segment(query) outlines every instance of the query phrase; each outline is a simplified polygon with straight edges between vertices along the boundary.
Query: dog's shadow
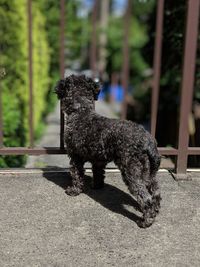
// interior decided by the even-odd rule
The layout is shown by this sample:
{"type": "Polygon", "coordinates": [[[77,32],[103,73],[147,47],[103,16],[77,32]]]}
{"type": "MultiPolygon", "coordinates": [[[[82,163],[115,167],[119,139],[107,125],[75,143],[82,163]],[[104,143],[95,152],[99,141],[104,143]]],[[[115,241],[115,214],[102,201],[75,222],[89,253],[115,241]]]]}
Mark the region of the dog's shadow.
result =
{"type": "MultiPolygon", "coordinates": [[[[92,178],[89,176],[85,175],[85,189],[84,193],[94,200],[99,203],[104,207],[115,213],[120,214],[129,219],[133,221],[139,226],[140,222],[141,222],[142,218],[137,215],[133,212],[129,211],[126,207],[126,206],[130,206],[136,210],[140,211],[140,208],[137,202],[127,193],[119,189],[112,185],[105,183],[105,185],[103,189],[101,189],[95,190],[91,188],[91,182],[92,178]]],[[[52,172],[48,172],[44,171],[43,173],[43,177],[64,189],[65,190],[67,186],[71,184],[71,177],[69,172],[63,172],[64,168],[55,168],[59,171],[52,172]]]]}

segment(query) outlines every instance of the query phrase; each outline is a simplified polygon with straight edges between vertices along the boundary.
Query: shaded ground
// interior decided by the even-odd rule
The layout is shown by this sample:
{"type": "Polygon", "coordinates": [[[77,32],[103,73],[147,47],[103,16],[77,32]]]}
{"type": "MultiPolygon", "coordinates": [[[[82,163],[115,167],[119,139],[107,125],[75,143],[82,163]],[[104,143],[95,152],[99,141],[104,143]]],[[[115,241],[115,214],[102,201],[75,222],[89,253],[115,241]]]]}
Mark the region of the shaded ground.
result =
{"type": "Polygon", "coordinates": [[[108,266],[170,266],[200,266],[200,244],[199,240],[200,230],[200,174],[193,173],[191,181],[176,182],[169,173],[158,173],[163,197],[161,211],[154,225],[147,229],[142,229],[137,226],[136,220],[140,214],[135,208],[136,204],[119,177],[119,173],[107,173],[106,185],[103,190],[94,191],[89,188],[90,177],[88,177],[87,192],[77,197],[68,197],[63,189],[69,181],[69,176],[59,170],[54,173],[31,172],[14,174],[0,173],[0,180],[1,184],[0,191],[0,266],[30,267],[34,266],[45,267],[108,266]]]}

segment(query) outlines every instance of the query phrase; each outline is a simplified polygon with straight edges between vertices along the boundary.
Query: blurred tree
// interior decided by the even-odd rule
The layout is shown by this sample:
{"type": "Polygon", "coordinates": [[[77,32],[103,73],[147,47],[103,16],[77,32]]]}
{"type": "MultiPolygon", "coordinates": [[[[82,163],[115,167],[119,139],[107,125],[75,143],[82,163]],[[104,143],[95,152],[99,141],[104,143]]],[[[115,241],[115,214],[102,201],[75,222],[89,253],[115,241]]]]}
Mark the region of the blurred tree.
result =
{"type": "MultiPolygon", "coordinates": [[[[9,2],[2,0],[0,0],[0,21],[1,59],[0,63],[5,69],[6,75],[1,82],[1,86],[3,93],[2,100],[3,98],[3,120],[4,140],[4,144],[10,146],[21,146],[25,144],[25,140],[27,140],[27,126],[24,118],[27,116],[27,110],[26,106],[28,99],[28,95],[27,91],[28,85],[27,52],[28,48],[26,36],[27,35],[26,18],[26,7],[23,0],[9,2]]],[[[24,157],[0,157],[0,166],[2,167],[22,164],[24,157]]]]}
{"type": "Polygon", "coordinates": [[[59,30],[60,20],[60,1],[48,0],[50,1],[44,0],[46,1],[37,0],[38,5],[39,5],[44,17],[45,17],[45,26],[46,34],[48,41],[50,51],[49,72],[49,82],[50,90],[48,90],[46,97],[48,104],[49,102],[48,108],[46,111],[46,113],[53,109],[56,102],[56,98],[54,94],[52,94],[52,90],[51,90],[60,76],[59,71],[59,50],[60,34],[59,30]]]}
{"type": "MultiPolygon", "coordinates": [[[[86,52],[88,47],[89,33],[90,29],[87,14],[87,12],[85,12],[84,1],[78,0],[67,0],[65,7],[65,67],[71,69],[83,67],[87,64],[88,57],[86,52]]],[[[46,1],[36,0],[39,4],[46,21],[45,25],[48,41],[50,48],[50,86],[52,89],[56,82],[60,78],[59,67],[59,62],[60,40],[60,1],[56,1],[52,0],[46,1]]],[[[55,96],[53,95],[51,89],[47,93],[47,101],[50,103],[49,108],[52,109],[56,100],[55,96]]]]}
{"type": "MultiPolygon", "coordinates": [[[[129,42],[130,52],[130,82],[136,89],[143,79],[144,72],[149,66],[142,54],[142,49],[147,43],[149,39],[147,34],[149,25],[145,24],[152,11],[154,7],[155,1],[151,0],[145,3],[134,0],[132,6],[132,14],[130,32],[129,42]]],[[[110,17],[109,24],[107,31],[108,38],[107,51],[107,71],[110,75],[110,72],[121,72],[122,64],[122,56],[121,49],[122,51],[123,29],[123,17],[113,12],[110,17]]]]}
{"type": "Polygon", "coordinates": [[[99,21],[100,26],[99,39],[99,60],[98,65],[99,71],[102,75],[103,74],[105,73],[106,63],[106,48],[107,40],[106,29],[108,25],[109,11],[109,5],[110,1],[108,0],[103,0],[101,1],[100,2],[100,23],[99,21]]]}
{"type": "Polygon", "coordinates": [[[49,90],[49,84],[50,80],[49,76],[50,54],[50,45],[48,41],[47,34],[45,27],[46,23],[46,19],[42,13],[38,4],[39,0],[32,1],[33,9],[33,78],[34,100],[34,121],[36,138],[41,134],[40,132],[42,128],[44,115],[47,114],[48,108],[49,110],[50,103],[47,98],[49,91],[52,95],[52,90],[49,90]]]}
{"type": "Polygon", "coordinates": [[[87,52],[88,52],[89,43],[91,27],[90,22],[88,18],[88,13],[84,5],[83,1],[79,0],[68,0],[66,7],[66,15],[67,19],[66,24],[66,67],[76,69],[80,69],[85,67],[89,68],[88,56],[87,52]]]}

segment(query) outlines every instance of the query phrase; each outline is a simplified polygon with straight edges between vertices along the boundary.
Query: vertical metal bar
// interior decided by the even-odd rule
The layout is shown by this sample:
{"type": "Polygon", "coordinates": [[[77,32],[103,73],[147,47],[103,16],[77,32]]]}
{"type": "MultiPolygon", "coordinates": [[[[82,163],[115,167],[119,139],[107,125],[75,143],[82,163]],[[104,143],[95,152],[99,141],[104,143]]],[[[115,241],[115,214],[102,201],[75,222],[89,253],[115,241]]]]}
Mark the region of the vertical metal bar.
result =
{"type": "Polygon", "coordinates": [[[92,13],[92,33],[91,37],[90,54],[90,68],[92,71],[92,76],[95,76],[97,69],[96,70],[97,58],[97,36],[96,32],[97,16],[98,0],[94,0],[94,3],[92,13]]]}
{"type": "MultiPolygon", "coordinates": [[[[64,58],[65,38],[65,33],[64,35],[65,27],[65,0],[60,0],[60,75],[63,80],[64,78],[65,65],[64,58]]],[[[61,108],[62,106],[62,100],[60,103],[60,148],[63,149],[64,147],[64,113],[63,113],[61,108]]]]}
{"type": "MultiPolygon", "coordinates": [[[[0,83],[0,147],[3,147],[3,120],[2,107],[3,103],[2,102],[2,95],[1,80],[0,83]]],[[[0,74],[0,80],[1,78],[1,72],[0,74]]]]}
{"type": "Polygon", "coordinates": [[[156,27],[156,31],[154,49],[153,73],[154,76],[153,79],[152,93],[151,100],[151,134],[155,137],[156,129],[157,118],[158,106],[159,91],[160,83],[161,61],[162,49],[162,42],[163,28],[164,8],[164,0],[161,0],[157,1],[157,10],[156,27]]]}
{"type": "Polygon", "coordinates": [[[124,18],[124,34],[123,49],[122,54],[123,52],[123,57],[122,76],[122,85],[124,92],[124,99],[122,105],[122,110],[121,117],[122,119],[126,119],[127,109],[127,98],[129,79],[129,34],[130,26],[131,8],[131,0],[128,0],[127,2],[127,6],[124,18]]]}
{"type": "Polygon", "coordinates": [[[197,42],[198,36],[199,16],[200,0],[188,0],[187,18],[186,25],[185,41],[184,54],[183,71],[182,75],[181,94],[180,118],[179,133],[178,148],[177,169],[177,173],[182,174],[186,173],[187,165],[188,151],[189,135],[188,122],[189,118],[189,114],[191,111],[192,102],[193,94],[193,89],[195,73],[196,58],[197,42]]]}
{"type": "Polygon", "coordinates": [[[33,147],[34,145],[34,133],[33,116],[34,113],[33,108],[33,76],[32,57],[32,49],[33,51],[32,42],[32,5],[31,0],[28,0],[28,53],[29,61],[28,59],[29,69],[29,139],[30,147],[33,147]]]}
{"type": "Polygon", "coordinates": [[[105,31],[108,25],[109,11],[110,0],[101,0],[100,5],[100,23],[99,21],[101,31],[99,35],[99,57],[98,68],[100,73],[100,77],[103,77],[104,71],[105,73],[106,63],[106,49],[107,39],[107,35],[105,31]]]}

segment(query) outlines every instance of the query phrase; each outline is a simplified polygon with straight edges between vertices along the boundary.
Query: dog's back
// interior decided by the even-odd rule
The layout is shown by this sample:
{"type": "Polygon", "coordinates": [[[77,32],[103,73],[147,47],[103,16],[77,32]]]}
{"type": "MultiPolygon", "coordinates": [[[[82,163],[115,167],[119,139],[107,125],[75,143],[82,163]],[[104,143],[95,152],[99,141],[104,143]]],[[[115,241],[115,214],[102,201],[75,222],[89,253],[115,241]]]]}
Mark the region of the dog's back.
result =
{"type": "Polygon", "coordinates": [[[126,159],[145,153],[148,155],[151,166],[151,170],[157,170],[159,166],[160,157],[157,151],[155,139],[141,126],[130,121],[115,119],[111,119],[101,116],[93,111],[74,116],[73,120],[67,121],[67,125],[65,135],[67,152],[72,153],[77,153],[84,157],[85,161],[91,161],[104,160],[108,162],[112,161],[116,161],[116,159],[120,158],[126,161],[126,159]]]}

